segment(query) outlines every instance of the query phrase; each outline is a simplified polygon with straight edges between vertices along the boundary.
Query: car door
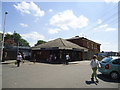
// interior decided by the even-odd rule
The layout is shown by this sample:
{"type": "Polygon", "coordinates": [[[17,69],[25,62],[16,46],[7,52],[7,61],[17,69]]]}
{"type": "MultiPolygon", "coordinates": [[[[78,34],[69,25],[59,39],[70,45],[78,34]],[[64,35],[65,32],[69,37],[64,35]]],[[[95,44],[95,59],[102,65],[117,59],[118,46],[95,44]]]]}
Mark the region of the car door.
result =
{"type": "Polygon", "coordinates": [[[113,60],[111,69],[113,70],[111,71],[117,71],[120,75],[120,59],[117,59],[113,60]]]}

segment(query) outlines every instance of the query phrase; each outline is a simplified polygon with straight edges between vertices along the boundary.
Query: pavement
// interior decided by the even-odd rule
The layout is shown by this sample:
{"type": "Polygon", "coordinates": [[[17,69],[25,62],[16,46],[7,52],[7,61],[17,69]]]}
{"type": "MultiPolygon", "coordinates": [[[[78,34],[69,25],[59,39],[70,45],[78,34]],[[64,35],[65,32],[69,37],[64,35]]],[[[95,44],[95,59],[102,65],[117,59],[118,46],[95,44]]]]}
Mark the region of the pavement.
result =
{"type": "MultiPolygon", "coordinates": [[[[16,60],[7,60],[3,62],[0,63],[3,64],[12,64],[16,62],[16,60]]],[[[27,60],[24,61],[29,62],[27,60]]]]}
{"type": "Polygon", "coordinates": [[[6,63],[8,64],[2,64],[2,88],[118,88],[118,86],[119,82],[112,80],[106,76],[104,76],[100,73],[98,71],[98,74],[99,84],[95,85],[97,84],[90,82],[91,72],[92,72],[89,63],[90,65],[90,61],[82,61],[70,62],[70,64],[69,65],[59,64],[55,64],[39,63],[35,63],[26,61],[25,63],[21,63],[21,65],[20,67],[16,67],[15,63],[14,65],[14,60],[10,61],[6,63]]]}
{"type": "MultiPolygon", "coordinates": [[[[16,62],[16,60],[7,60],[3,62],[0,63],[3,64],[12,64],[16,62]]],[[[70,64],[81,63],[83,61],[79,62],[81,61],[75,61],[73,62],[69,62],[70,64]]],[[[29,60],[23,60],[28,63],[34,63],[29,61],[27,61],[29,60]]],[[[89,60],[84,60],[84,62],[89,62],[89,60]]],[[[36,61],[36,63],[37,63],[37,62],[36,61]]]]}

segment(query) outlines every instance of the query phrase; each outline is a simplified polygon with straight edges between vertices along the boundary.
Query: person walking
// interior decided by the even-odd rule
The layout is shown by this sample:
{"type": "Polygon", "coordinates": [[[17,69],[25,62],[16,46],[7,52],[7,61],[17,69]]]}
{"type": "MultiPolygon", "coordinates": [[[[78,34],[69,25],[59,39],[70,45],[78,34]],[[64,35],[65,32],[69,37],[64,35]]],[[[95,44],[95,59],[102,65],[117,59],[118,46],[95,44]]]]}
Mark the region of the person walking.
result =
{"type": "Polygon", "coordinates": [[[22,63],[25,63],[25,55],[26,54],[22,53],[22,63]]]}
{"type": "Polygon", "coordinates": [[[20,65],[20,63],[22,59],[22,55],[19,53],[18,52],[17,59],[17,67],[21,66],[20,65]]]}
{"type": "Polygon", "coordinates": [[[66,65],[70,64],[69,63],[70,57],[68,53],[66,56],[66,65]]]}
{"type": "Polygon", "coordinates": [[[34,54],[33,58],[33,62],[35,65],[36,61],[36,54],[34,54]]]}
{"type": "Polygon", "coordinates": [[[91,60],[90,66],[91,66],[93,72],[92,73],[91,77],[91,81],[95,81],[94,80],[95,77],[97,84],[99,82],[97,78],[97,69],[99,66],[99,61],[97,60],[97,56],[95,54],[91,60]]]}

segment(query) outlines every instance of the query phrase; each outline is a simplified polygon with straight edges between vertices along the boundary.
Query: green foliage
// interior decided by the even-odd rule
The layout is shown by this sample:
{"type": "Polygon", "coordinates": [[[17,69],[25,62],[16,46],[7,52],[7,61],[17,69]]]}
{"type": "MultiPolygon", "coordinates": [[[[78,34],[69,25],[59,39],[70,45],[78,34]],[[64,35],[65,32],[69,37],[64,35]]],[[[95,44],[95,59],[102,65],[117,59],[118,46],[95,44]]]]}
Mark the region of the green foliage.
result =
{"type": "Polygon", "coordinates": [[[22,39],[19,40],[19,45],[22,46],[29,46],[29,44],[26,40],[22,39]]]}
{"type": "Polygon", "coordinates": [[[21,36],[17,33],[14,33],[12,36],[15,42],[17,43],[21,40],[21,36]]]}
{"type": "Polygon", "coordinates": [[[5,39],[12,39],[13,36],[12,35],[7,33],[5,36],[5,39]]]}
{"type": "Polygon", "coordinates": [[[35,43],[35,46],[45,43],[46,43],[46,41],[40,40],[38,40],[36,45],[35,43]]]}
{"type": "Polygon", "coordinates": [[[14,40],[17,45],[19,42],[19,46],[30,46],[28,42],[26,40],[22,39],[23,38],[19,35],[21,34],[15,33],[13,35],[7,34],[5,35],[5,39],[10,39],[14,40]]]}

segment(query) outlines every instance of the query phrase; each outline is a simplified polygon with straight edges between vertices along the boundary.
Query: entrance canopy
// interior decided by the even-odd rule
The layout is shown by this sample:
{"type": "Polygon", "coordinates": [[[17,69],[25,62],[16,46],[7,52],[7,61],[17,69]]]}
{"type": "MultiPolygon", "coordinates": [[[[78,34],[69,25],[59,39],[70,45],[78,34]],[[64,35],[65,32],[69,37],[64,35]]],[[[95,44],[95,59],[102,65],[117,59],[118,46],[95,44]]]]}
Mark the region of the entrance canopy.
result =
{"type": "Polygon", "coordinates": [[[34,47],[32,47],[32,50],[60,50],[58,49],[63,50],[70,50],[81,51],[85,52],[83,51],[88,51],[88,49],[80,46],[76,44],[73,43],[61,38],[60,38],[53,40],[46,43],[44,43],[34,47]]]}

